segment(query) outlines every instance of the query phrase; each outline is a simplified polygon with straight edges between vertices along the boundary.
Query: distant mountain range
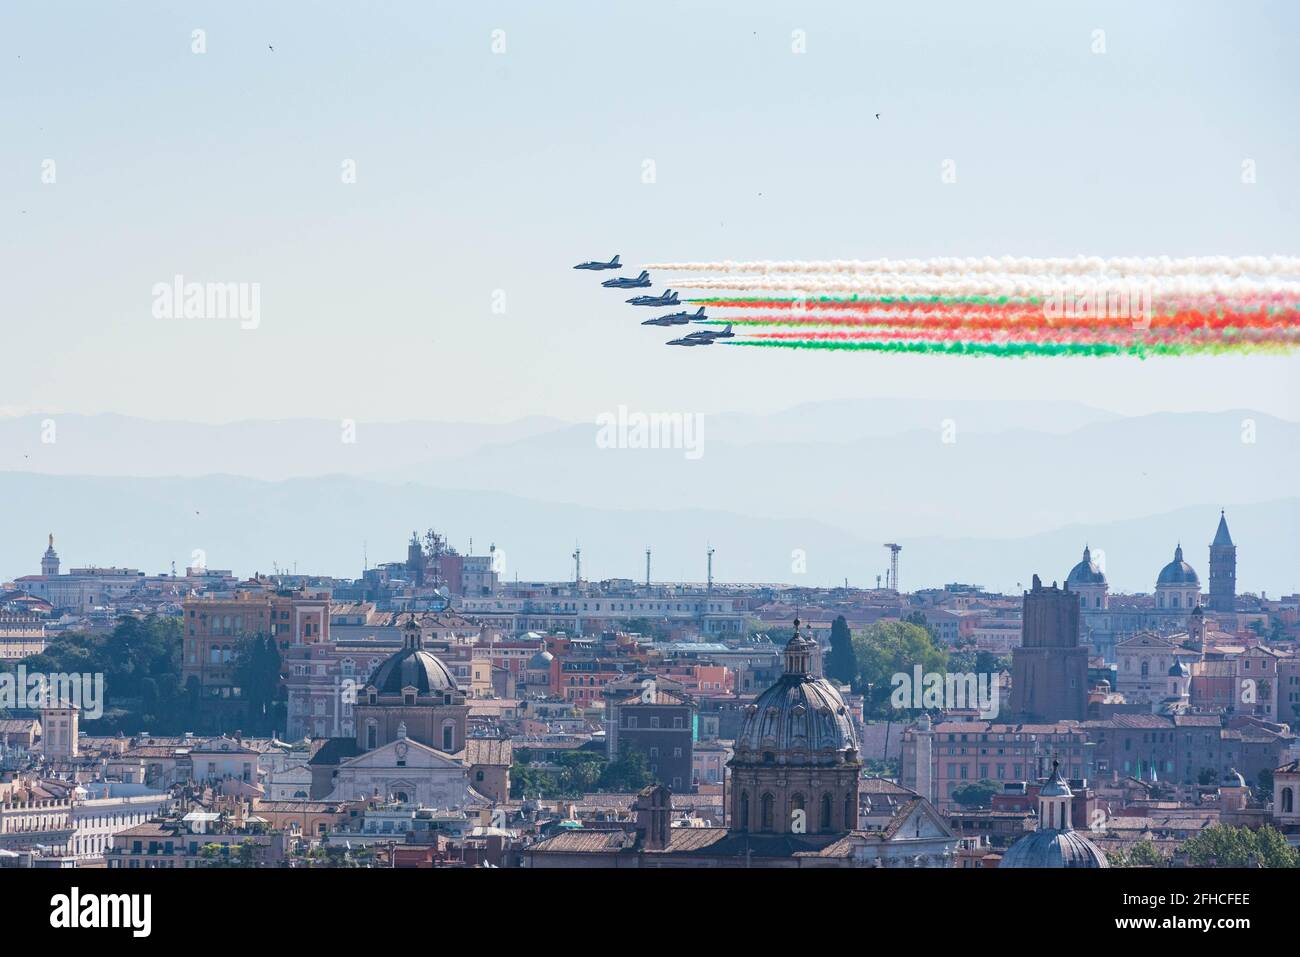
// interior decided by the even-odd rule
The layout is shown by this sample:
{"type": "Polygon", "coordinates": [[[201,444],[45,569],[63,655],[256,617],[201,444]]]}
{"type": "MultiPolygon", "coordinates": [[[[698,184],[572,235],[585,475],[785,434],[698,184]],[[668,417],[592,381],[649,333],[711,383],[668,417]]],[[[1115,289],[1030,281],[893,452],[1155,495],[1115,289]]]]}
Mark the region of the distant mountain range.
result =
{"type": "MultiPolygon", "coordinates": [[[[886,564],[885,540],[902,543],[900,583],[908,590],[958,581],[1011,590],[1037,572],[1046,580],[1063,579],[1087,543],[1105,553],[1112,588],[1147,592],[1180,539],[1204,583],[1208,574],[1206,550],[1219,514],[1211,503],[1118,522],[1060,527],[1022,538],[868,536],[816,520],[747,516],[720,509],[694,507],[616,510],[536,501],[498,492],[435,490],[412,483],[397,485],[339,476],[268,482],[222,475],[192,479],[87,477],[0,473],[0,496],[8,515],[0,549],[0,578],[36,573],[47,531],[54,531],[64,567],[118,564],[156,572],[190,564],[194,549],[202,549],[209,567],[234,569],[240,576],[279,567],[356,578],[364,562],[401,561],[409,532],[432,525],[446,532],[455,547],[483,552],[491,542],[504,550],[506,578],[570,579],[574,543],[581,543],[585,578],[644,576],[644,547],[652,546],[655,579],[703,581],[707,546],[716,547],[715,574],[719,581],[873,585],[886,564]]],[[[1300,497],[1230,507],[1229,520],[1239,548],[1239,587],[1276,593],[1300,591],[1300,497]]]]}
{"type": "Polygon", "coordinates": [[[35,572],[47,531],[54,531],[64,567],[119,564],[158,572],[202,549],[209,565],[247,574],[279,567],[354,577],[367,554],[371,564],[401,559],[410,530],[437,527],[460,549],[494,542],[506,552],[508,577],[568,578],[575,541],[582,543],[585,577],[643,577],[645,546],[653,547],[655,578],[702,580],[707,545],[715,546],[718,580],[872,584],[886,565],[885,540],[903,543],[901,580],[905,589],[958,581],[1009,589],[1037,574],[1062,579],[1087,542],[1104,553],[1114,588],[1146,591],[1180,539],[1205,580],[1207,545],[1223,506],[1239,547],[1239,587],[1275,593],[1300,589],[1300,528],[1295,477],[1300,471],[1300,424],[1249,411],[1121,417],[1077,403],[890,400],[825,401],[767,415],[705,415],[699,458],[688,458],[683,449],[602,448],[595,422],[576,424],[538,417],[501,425],[427,422],[355,423],[355,442],[344,441],[349,425],[324,419],[197,424],[113,416],[27,416],[0,420],[0,495],[7,517],[0,543],[0,578],[35,572]],[[46,417],[54,421],[54,443],[41,442],[46,417]]]}

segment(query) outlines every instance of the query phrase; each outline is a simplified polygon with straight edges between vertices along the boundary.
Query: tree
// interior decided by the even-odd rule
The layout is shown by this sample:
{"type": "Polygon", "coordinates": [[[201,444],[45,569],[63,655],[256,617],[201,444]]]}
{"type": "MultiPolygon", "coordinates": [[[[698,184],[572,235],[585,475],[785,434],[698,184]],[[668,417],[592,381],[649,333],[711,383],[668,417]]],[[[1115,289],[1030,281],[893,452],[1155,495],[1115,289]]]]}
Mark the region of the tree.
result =
{"type": "Polygon", "coordinates": [[[1269,825],[1253,830],[1247,827],[1216,824],[1205,829],[1182,844],[1178,850],[1186,854],[1191,866],[1245,867],[1253,861],[1264,867],[1275,868],[1292,868],[1300,866],[1300,855],[1295,848],[1290,847],[1282,833],[1269,825]]]}
{"type": "Polygon", "coordinates": [[[269,636],[252,636],[242,639],[238,647],[233,673],[247,708],[247,717],[250,733],[267,733],[274,730],[275,704],[281,685],[282,660],[274,639],[269,636]]]}
{"type": "Polygon", "coordinates": [[[620,750],[618,758],[608,763],[600,776],[599,785],[601,790],[621,792],[636,792],[654,782],[654,776],[650,771],[644,754],[625,745],[620,750]]]}
{"type": "Polygon", "coordinates": [[[853,682],[856,674],[857,666],[851,633],[844,615],[840,615],[833,620],[830,636],[830,652],[826,663],[825,672],[828,677],[843,683],[853,682]]]}
{"type": "Polygon", "coordinates": [[[1143,840],[1134,844],[1126,850],[1115,850],[1106,852],[1108,859],[1112,866],[1121,868],[1130,867],[1163,867],[1167,861],[1151,840],[1143,840]]]}
{"type": "Polygon", "coordinates": [[[952,794],[952,800],[965,807],[990,807],[992,796],[1001,790],[1000,786],[994,782],[987,780],[980,781],[963,785],[955,789],[952,794]]]}
{"type": "Polygon", "coordinates": [[[0,670],[13,670],[20,662],[31,672],[104,675],[103,717],[96,719],[83,716],[82,727],[90,734],[107,735],[148,730],[164,734],[180,733],[193,714],[180,687],[182,623],[179,618],[152,615],[141,619],[123,615],[109,634],[63,633],[51,638],[42,654],[0,664],[0,670]]]}
{"type": "Polygon", "coordinates": [[[947,654],[937,646],[926,629],[912,622],[881,621],[871,624],[853,637],[857,674],[853,682],[854,690],[864,695],[864,708],[869,714],[879,717],[896,717],[889,699],[894,687],[893,676],[900,673],[912,678],[914,666],[920,665],[923,673],[947,671],[947,654]]]}

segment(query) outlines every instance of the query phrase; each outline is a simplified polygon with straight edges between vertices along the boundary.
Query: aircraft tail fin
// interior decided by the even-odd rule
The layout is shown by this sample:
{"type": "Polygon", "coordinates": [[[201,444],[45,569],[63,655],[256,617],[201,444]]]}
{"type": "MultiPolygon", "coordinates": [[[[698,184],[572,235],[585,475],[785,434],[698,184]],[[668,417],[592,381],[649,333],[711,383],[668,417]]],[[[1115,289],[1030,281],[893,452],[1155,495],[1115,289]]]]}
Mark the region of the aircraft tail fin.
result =
{"type": "Polygon", "coordinates": [[[616,253],[615,256],[610,260],[610,264],[615,266],[620,265],[620,256],[616,253]]]}
{"type": "Polygon", "coordinates": [[[705,306],[700,306],[695,316],[702,319],[705,318],[705,306]]]}
{"type": "Polygon", "coordinates": [[[732,332],[732,323],[727,323],[723,329],[724,335],[730,335],[732,332]]]}
{"type": "Polygon", "coordinates": [[[641,279],[645,279],[649,278],[649,274],[647,270],[643,270],[640,274],[638,278],[641,279]]]}

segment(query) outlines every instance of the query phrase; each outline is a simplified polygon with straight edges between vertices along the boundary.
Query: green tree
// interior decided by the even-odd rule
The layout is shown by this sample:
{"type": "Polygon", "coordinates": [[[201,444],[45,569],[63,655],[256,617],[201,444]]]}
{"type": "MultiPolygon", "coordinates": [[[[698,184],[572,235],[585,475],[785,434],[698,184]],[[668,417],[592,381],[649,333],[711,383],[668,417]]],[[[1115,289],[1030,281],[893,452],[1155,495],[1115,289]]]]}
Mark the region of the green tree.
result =
{"type": "Polygon", "coordinates": [[[857,665],[853,645],[852,635],[844,616],[840,615],[833,620],[830,636],[830,649],[825,668],[827,676],[839,682],[849,683],[854,680],[857,670],[857,665]]]}
{"type": "Polygon", "coordinates": [[[654,782],[654,777],[650,770],[644,753],[630,748],[625,745],[620,750],[618,758],[608,763],[600,776],[599,785],[601,790],[621,792],[636,792],[654,782]]]}
{"type": "Polygon", "coordinates": [[[936,646],[929,632],[913,622],[881,621],[871,624],[853,637],[857,674],[853,684],[855,690],[864,695],[864,707],[870,715],[881,717],[897,717],[889,699],[894,688],[893,676],[901,673],[912,679],[914,666],[920,665],[923,673],[947,671],[947,656],[944,650],[936,646]]]}
{"type": "Polygon", "coordinates": [[[953,790],[952,800],[965,807],[990,807],[992,796],[1000,792],[1001,788],[997,783],[987,780],[965,784],[953,790]]]}
{"type": "Polygon", "coordinates": [[[1245,867],[1253,860],[1262,866],[1272,868],[1293,868],[1300,865],[1296,849],[1289,846],[1284,835],[1268,824],[1255,831],[1247,827],[1217,824],[1203,830],[1180,846],[1180,851],[1185,853],[1192,866],[1245,867]]]}
{"type": "Polygon", "coordinates": [[[1167,861],[1151,840],[1143,840],[1132,845],[1127,851],[1121,850],[1108,851],[1107,856],[1113,867],[1163,867],[1167,861]]]}
{"type": "Polygon", "coordinates": [[[282,682],[282,660],[274,639],[269,636],[258,635],[243,638],[238,645],[233,673],[247,709],[247,718],[250,733],[259,734],[274,730],[275,709],[282,682]]]}

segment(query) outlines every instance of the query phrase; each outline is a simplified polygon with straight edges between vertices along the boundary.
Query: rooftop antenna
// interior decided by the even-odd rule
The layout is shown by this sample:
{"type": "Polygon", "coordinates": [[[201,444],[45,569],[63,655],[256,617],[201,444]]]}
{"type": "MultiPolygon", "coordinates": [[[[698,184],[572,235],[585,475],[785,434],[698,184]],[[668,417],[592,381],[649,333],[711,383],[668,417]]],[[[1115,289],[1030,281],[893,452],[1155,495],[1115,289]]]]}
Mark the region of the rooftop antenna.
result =
{"type": "Polygon", "coordinates": [[[581,574],[581,549],[575,542],[575,550],[571,556],[575,562],[575,585],[579,585],[582,581],[581,574]]]}
{"type": "Polygon", "coordinates": [[[651,549],[648,545],[645,552],[646,558],[646,575],[645,582],[647,589],[650,585],[651,581],[651,549]]]}
{"type": "Polygon", "coordinates": [[[707,549],[707,591],[711,593],[713,585],[713,572],[712,567],[713,561],[713,557],[715,550],[710,544],[707,549]]]}

